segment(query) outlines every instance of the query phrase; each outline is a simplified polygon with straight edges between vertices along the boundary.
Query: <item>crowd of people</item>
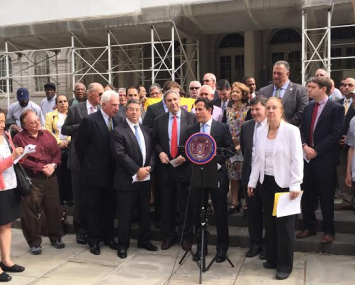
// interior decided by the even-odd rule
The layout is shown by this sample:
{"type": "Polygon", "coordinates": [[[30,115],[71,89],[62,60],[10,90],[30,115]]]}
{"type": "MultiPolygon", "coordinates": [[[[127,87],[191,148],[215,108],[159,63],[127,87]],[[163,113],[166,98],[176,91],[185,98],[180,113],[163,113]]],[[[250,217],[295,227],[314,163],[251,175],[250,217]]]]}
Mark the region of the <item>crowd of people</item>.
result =
{"type": "Polygon", "coordinates": [[[193,244],[198,244],[192,260],[199,261],[203,253],[207,255],[207,243],[202,249],[201,238],[204,233],[200,219],[202,189],[192,186],[192,165],[182,148],[191,135],[202,132],[213,137],[218,147],[228,151],[217,154],[213,163],[218,164],[218,184],[205,186],[204,205],[215,217],[217,232],[216,263],[226,261],[229,244],[228,216],[238,213],[243,208],[248,221],[250,244],[246,257],[260,256],[265,261],[263,267],[276,270],[276,279],[286,279],[292,271],[296,215],[279,218],[272,216],[275,192],[289,192],[290,199],[295,199],[303,189],[302,201],[303,227],[295,236],[302,239],[316,234],[316,211],[319,202],[323,217],[323,235],[320,241],[325,244],[333,243],[335,237],[334,216],[334,196],[337,189],[341,189],[343,201],[337,209],[353,208],[354,196],[345,195],[354,193],[355,169],[354,157],[355,139],[355,100],[355,78],[344,78],[338,90],[324,69],[318,69],[305,86],[290,81],[290,66],[285,60],[274,63],[271,84],[257,90],[255,79],[250,76],[232,84],[224,79],[217,80],[213,73],[204,74],[202,82],[190,81],[187,95],[176,81],[167,81],[161,86],[155,82],[147,90],[143,85],[115,88],[111,85],[104,86],[95,82],[85,86],[82,82],[75,85],[73,99],[56,92],[56,84],[49,82],[44,86],[46,95],[39,106],[31,101],[28,90],[24,88],[17,89],[17,101],[10,106],[5,119],[5,113],[0,111],[0,242],[1,251],[0,281],[8,281],[12,278],[5,272],[20,272],[26,269],[10,261],[11,223],[21,217],[22,231],[33,255],[41,254],[41,234],[44,226],[52,246],[58,249],[64,248],[61,204],[74,205],[74,226],[77,244],[88,244],[91,254],[100,255],[100,242],[116,251],[119,258],[126,258],[130,244],[132,221],[137,211],[139,222],[138,247],[151,251],[157,251],[158,247],[150,242],[150,204],[154,204],[163,239],[160,249],[167,250],[178,242],[184,251],[190,251],[193,244]],[[20,198],[16,193],[17,182],[13,163],[29,144],[36,145],[36,152],[27,154],[20,162],[32,181],[31,195],[20,198]],[[197,99],[190,111],[181,106],[181,97],[197,99]],[[113,218],[118,208],[118,243],[115,235],[113,218]],[[162,98],[159,102],[145,107],[146,98],[162,98]],[[228,206],[227,195],[230,190],[230,202],[228,206]]]}

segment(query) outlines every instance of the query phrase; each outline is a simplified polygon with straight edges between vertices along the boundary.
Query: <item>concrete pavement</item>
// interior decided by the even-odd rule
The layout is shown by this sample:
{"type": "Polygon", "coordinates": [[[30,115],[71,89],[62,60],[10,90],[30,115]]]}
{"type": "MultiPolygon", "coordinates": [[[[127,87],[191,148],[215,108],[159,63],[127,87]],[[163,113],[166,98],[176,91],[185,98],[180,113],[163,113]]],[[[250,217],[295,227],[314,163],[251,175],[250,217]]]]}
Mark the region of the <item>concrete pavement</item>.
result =
{"type": "MultiPolygon", "coordinates": [[[[18,285],[30,284],[41,285],[87,285],[96,284],[100,285],[133,284],[137,285],[164,284],[179,284],[198,284],[199,269],[189,256],[180,267],[178,263],[183,253],[177,245],[167,251],[147,252],[136,247],[136,241],[132,241],[132,245],[128,252],[128,257],[123,260],[117,257],[116,252],[105,246],[101,246],[101,255],[97,256],[90,254],[87,247],[76,244],[74,235],[66,235],[63,239],[67,248],[58,250],[50,246],[48,238],[43,237],[43,254],[36,256],[31,255],[21,230],[13,228],[12,257],[14,262],[26,267],[25,272],[18,274],[10,274],[14,277],[9,284],[18,285]],[[174,267],[174,275],[171,274],[174,267]]],[[[295,253],[294,269],[290,277],[284,281],[275,280],[275,270],[268,270],[263,268],[262,261],[257,258],[245,258],[246,249],[232,247],[229,251],[229,257],[236,267],[232,268],[227,262],[220,264],[214,264],[210,270],[203,275],[203,284],[224,285],[247,285],[251,284],[266,285],[272,284],[305,285],[331,284],[344,285],[355,284],[355,256],[326,255],[299,253],[295,253]]],[[[207,262],[213,257],[214,247],[210,246],[207,262]]]]}

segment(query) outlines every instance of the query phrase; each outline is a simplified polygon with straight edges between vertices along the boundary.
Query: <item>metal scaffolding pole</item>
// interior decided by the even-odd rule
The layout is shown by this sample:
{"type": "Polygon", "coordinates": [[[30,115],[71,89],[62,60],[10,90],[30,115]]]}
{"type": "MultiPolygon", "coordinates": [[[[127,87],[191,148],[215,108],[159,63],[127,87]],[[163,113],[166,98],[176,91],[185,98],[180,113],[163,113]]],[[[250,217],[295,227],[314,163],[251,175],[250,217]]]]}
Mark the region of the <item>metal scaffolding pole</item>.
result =
{"type": "Polygon", "coordinates": [[[5,59],[6,63],[6,89],[7,105],[7,109],[9,108],[10,104],[10,73],[9,62],[8,45],[8,41],[5,41],[5,49],[6,55],[5,59]]]}
{"type": "Polygon", "coordinates": [[[306,47],[307,47],[306,42],[306,38],[305,36],[306,30],[305,30],[307,18],[306,20],[306,14],[305,10],[302,10],[302,69],[301,74],[302,84],[304,85],[306,80],[305,67],[305,61],[307,56],[307,52],[306,47]]]}
{"type": "Polygon", "coordinates": [[[111,35],[110,31],[107,32],[108,48],[108,69],[109,83],[112,84],[112,58],[111,41],[111,35]]]}
{"type": "Polygon", "coordinates": [[[330,78],[331,76],[331,23],[332,15],[334,4],[333,4],[332,8],[328,10],[327,19],[328,34],[327,47],[327,56],[328,60],[327,71],[330,78]]]}
{"type": "Polygon", "coordinates": [[[71,64],[72,80],[72,90],[74,90],[76,82],[75,81],[75,56],[74,52],[75,46],[75,40],[74,35],[75,34],[71,33],[71,64]]]}
{"type": "MultiPolygon", "coordinates": [[[[174,36],[174,26],[172,23],[171,28],[171,56],[172,54],[171,67],[172,70],[171,75],[172,81],[175,81],[175,56],[174,51],[175,53],[174,36]]],[[[182,44],[181,42],[180,45],[182,44]]]]}
{"type": "Polygon", "coordinates": [[[154,29],[152,25],[151,28],[151,80],[153,85],[155,82],[154,64],[155,64],[154,61],[154,29]]]}

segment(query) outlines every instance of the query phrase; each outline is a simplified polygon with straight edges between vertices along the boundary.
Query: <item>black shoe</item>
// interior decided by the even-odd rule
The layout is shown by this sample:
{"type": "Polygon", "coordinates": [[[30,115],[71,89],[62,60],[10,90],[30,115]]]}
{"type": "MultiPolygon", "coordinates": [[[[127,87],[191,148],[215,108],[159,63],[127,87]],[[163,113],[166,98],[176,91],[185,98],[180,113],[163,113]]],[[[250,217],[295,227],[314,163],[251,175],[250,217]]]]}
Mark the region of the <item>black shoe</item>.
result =
{"type": "Polygon", "coordinates": [[[162,241],[164,242],[161,244],[161,248],[162,250],[166,250],[170,248],[175,242],[176,241],[171,239],[167,239],[162,241]]]}
{"type": "MultiPolygon", "coordinates": [[[[197,246],[197,250],[195,254],[193,256],[193,261],[200,261],[201,259],[201,246],[199,243],[197,246]]],[[[205,246],[204,255],[205,256],[209,255],[208,254],[208,251],[207,246],[205,246]]]]}
{"type": "Polygon", "coordinates": [[[216,256],[216,263],[221,263],[225,261],[227,257],[226,252],[223,250],[218,250],[216,256]]]}
{"type": "Polygon", "coordinates": [[[77,235],[76,238],[76,242],[79,244],[87,244],[88,240],[87,236],[85,235],[77,235]]]}
{"type": "Polygon", "coordinates": [[[154,245],[150,242],[148,242],[143,244],[139,243],[138,244],[138,248],[144,249],[148,251],[157,251],[158,249],[158,247],[154,245]]]}
{"type": "Polygon", "coordinates": [[[185,240],[184,242],[183,240],[181,246],[184,251],[190,251],[192,247],[192,245],[190,241],[185,240]]]}
{"type": "Polygon", "coordinates": [[[113,240],[105,241],[104,242],[105,245],[110,247],[111,249],[116,250],[118,249],[118,244],[112,239],[113,240]]]}
{"type": "Polygon", "coordinates": [[[0,274],[0,282],[7,282],[11,280],[13,278],[5,272],[4,272],[0,274]]]}
{"type": "Polygon", "coordinates": [[[290,274],[291,273],[283,272],[279,271],[281,272],[277,272],[276,275],[276,279],[279,280],[283,280],[288,278],[290,274]]]}
{"type": "Polygon", "coordinates": [[[15,264],[13,266],[9,267],[5,265],[1,262],[0,261],[0,266],[3,271],[17,273],[22,272],[26,269],[25,268],[19,265],[15,264]]]}
{"type": "Polygon", "coordinates": [[[51,246],[52,246],[57,249],[61,249],[65,247],[65,243],[60,240],[55,240],[57,241],[51,242],[51,246]]]}
{"type": "Polygon", "coordinates": [[[266,261],[266,262],[263,263],[263,267],[267,269],[275,269],[276,267],[276,265],[274,265],[266,261]]]}
{"type": "Polygon", "coordinates": [[[261,251],[261,249],[259,248],[250,248],[246,253],[246,257],[251,258],[257,256],[261,251]]]}
{"type": "Polygon", "coordinates": [[[262,249],[260,253],[259,258],[261,260],[266,260],[266,253],[265,249],[262,249]]]}
{"type": "Polygon", "coordinates": [[[91,246],[90,247],[90,253],[94,254],[95,255],[100,255],[101,251],[100,252],[100,248],[98,244],[91,246]]]}
{"type": "Polygon", "coordinates": [[[122,247],[120,249],[119,247],[117,252],[118,258],[119,256],[122,260],[123,259],[127,257],[127,249],[122,247]]]}
{"type": "Polygon", "coordinates": [[[236,213],[239,213],[242,207],[242,203],[240,202],[239,201],[237,205],[233,204],[232,203],[228,211],[228,215],[232,215],[236,213]]]}

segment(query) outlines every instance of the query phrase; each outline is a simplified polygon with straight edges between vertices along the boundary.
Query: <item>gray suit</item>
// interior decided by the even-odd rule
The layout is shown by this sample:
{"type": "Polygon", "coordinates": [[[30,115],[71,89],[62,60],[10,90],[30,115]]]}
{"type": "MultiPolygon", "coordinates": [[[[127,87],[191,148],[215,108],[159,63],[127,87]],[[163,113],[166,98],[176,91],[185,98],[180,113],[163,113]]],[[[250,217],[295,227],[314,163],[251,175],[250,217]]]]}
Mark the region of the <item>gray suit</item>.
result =
{"type": "MultiPolygon", "coordinates": [[[[290,81],[287,90],[286,90],[282,99],[284,110],[284,115],[287,121],[292,124],[299,127],[301,125],[302,115],[305,108],[308,105],[309,101],[307,90],[304,86],[294,83],[290,81]]],[[[273,96],[273,92],[274,86],[273,84],[267,86],[260,89],[259,92],[262,96],[263,95],[268,98],[273,96]]]]}

